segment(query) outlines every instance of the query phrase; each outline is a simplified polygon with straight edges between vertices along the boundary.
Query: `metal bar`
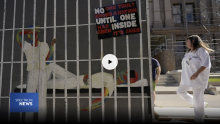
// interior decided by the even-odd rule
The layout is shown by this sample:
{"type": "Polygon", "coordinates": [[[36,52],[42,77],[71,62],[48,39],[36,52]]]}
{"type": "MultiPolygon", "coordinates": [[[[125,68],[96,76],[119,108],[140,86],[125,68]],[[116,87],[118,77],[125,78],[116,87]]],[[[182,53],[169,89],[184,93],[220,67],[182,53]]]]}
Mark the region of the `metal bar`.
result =
{"type": "MultiPolygon", "coordinates": [[[[185,45],[166,45],[169,46],[187,46],[185,45]]],[[[153,46],[159,46],[157,45],[150,45],[153,46]]]]}
{"type": "MultiPolygon", "coordinates": [[[[59,28],[64,28],[65,26],[66,25],[62,25],[58,26],[55,27],[59,28]]],[[[88,24],[79,24],[78,26],[80,27],[81,26],[88,26],[88,24]]],[[[4,29],[5,31],[9,31],[14,29],[12,28],[7,28],[9,29],[4,29]]],[[[76,27],[76,25],[67,25],[67,27],[76,27]]],[[[45,27],[34,27],[37,29],[42,29],[45,27]]],[[[45,28],[54,28],[54,26],[48,26],[45,28]]],[[[21,30],[22,28],[15,28],[15,30],[21,30]]],[[[90,23],[90,25],[96,25],[96,23],[90,23]]],[[[146,20],[141,20],[141,22],[146,22],[146,20]]],[[[23,28],[25,29],[31,29],[29,28],[23,28]]],[[[4,30],[2,29],[0,29],[0,31],[2,31],[4,30]]]]}
{"type": "Polygon", "coordinates": [[[76,36],[77,50],[76,56],[77,58],[77,122],[80,123],[80,98],[79,100],[80,95],[79,97],[80,94],[79,89],[80,91],[79,87],[80,89],[79,84],[79,25],[78,27],[79,23],[78,17],[79,19],[78,10],[78,4],[79,0],[76,0],[76,36]]]}
{"type": "MultiPolygon", "coordinates": [[[[131,98],[139,98],[139,99],[143,97],[141,96],[131,96],[131,98]]],[[[128,96],[117,96],[117,98],[128,98],[128,96]]],[[[8,96],[3,96],[0,98],[9,99],[11,98],[8,96]]],[[[84,96],[79,98],[84,98],[88,99],[90,97],[88,96],[84,96]]],[[[71,98],[76,99],[79,97],[67,97],[69,100],[71,98]]],[[[92,96],[92,98],[100,98],[100,96],[92,96]]],[[[55,98],[61,99],[66,98],[66,97],[57,97],[55,98]]],[[[53,97],[45,97],[48,99],[53,99],[53,97]]],[[[150,98],[150,96],[144,96],[144,98],[150,98]]],[[[111,97],[107,97],[113,99],[116,97],[112,96],[111,97]]]]}
{"type": "MultiPolygon", "coordinates": [[[[126,44],[127,58],[127,74],[128,88],[128,115],[129,123],[131,123],[131,101],[130,86],[130,70],[129,55],[129,39],[127,34],[126,36],[126,44]]],[[[124,1],[127,2],[127,0],[124,1]]]]}
{"type": "MultiPolygon", "coordinates": [[[[2,47],[1,51],[2,49],[1,54],[1,68],[0,66],[1,70],[0,75],[1,73],[0,82],[0,96],[1,98],[2,89],[2,79],[3,75],[2,77],[3,73],[3,60],[4,56],[3,58],[4,54],[4,38],[5,32],[4,28],[5,30],[5,25],[6,11],[6,0],[4,0],[4,11],[3,20],[3,24],[2,39],[2,47]]],[[[0,100],[0,110],[1,108],[1,99],[0,100]]]]}
{"type": "Polygon", "coordinates": [[[33,14],[33,42],[32,53],[33,51],[32,58],[32,66],[31,71],[32,69],[31,73],[33,74],[34,67],[35,53],[34,55],[35,51],[35,23],[36,19],[35,21],[36,17],[36,0],[34,0],[34,5],[33,9],[34,7],[33,14]]]}
{"type": "MultiPolygon", "coordinates": [[[[36,41],[35,40],[36,36],[35,38],[35,29],[36,15],[36,0],[34,0],[34,5],[33,9],[34,7],[33,12],[33,40],[32,55],[32,64],[31,71],[31,75],[35,75],[33,74],[34,68],[34,67],[35,61],[34,63],[35,57],[35,46],[36,48],[35,43],[36,41]]],[[[39,79],[40,80],[38,77],[38,82],[34,82],[37,83],[38,83],[38,87],[43,88],[41,87],[40,87],[39,83],[40,85],[39,81],[40,83],[39,79]]],[[[40,113],[38,111],[38,120],[39,122],[39,117],[40,113]]],[[[32,116],[30,122],[33,122],[33,118],[32,116]]],[[[38,74],[39,76],[40,74],[40,70],[38,74]]],[[[41,96],[39,95],[39,97],[43,97],[41,96]]],[[[40,106],[39,109],[40,110],[41,110],[40,106]]],[[[29,83],[28,81],[27,83],[29,83]]],[[[23,66],[23,63],[22,64],[23,66]]]]}
{"type": "MultiPolygon", "coordinates": [[[[44,15],[44,44],[48,44],[46,42],[46,28],[47,22],[46,24],[47,20],[47,0],[45,0],[44,15]]],[[[42,86],[39,88],[42,88],[44,93],[44,91],[47,91],[47,86],[46,88],[44,84],[47,83],[46,75],[45,74],[46,74],[45,71],[46,71],[45,68],[45,59],[43,59],[43,63],[42,67],[43,65],[43,70],[44,74],[41,76],[43,76],[42,86]],[[44,90],[45,88],[46,90],[44,90]]],[[[47,100],[47,94],[46,97],[43,92],[42,95],[43,96],[39,96],[42,98],[46,100],[47,100]]],[[[45,46],[43,49],[43,58],[46,58],[45,55],[45,46]]],[[[47,106],[46,104],[44,109],[48,107],[47,106]]],[[[45,115],[47,114],[45,113],[40,113],[45,115]]],[[[46,119],[46,117],[44,117],[44,122],[46,119]]],[[[46,51],[47,54],[49,52],[47,51],[46,51]]],[[[39,119],[39,116],[38,117],[39,119]]]]}
{"type": "Polygon", "coordinates": [[[91,31],[90,25],[91,21],[90,17],[91,19],[90,14],[90,0],[88,0],[88,35],[89,49],[89,80],[88,78],[89,82],[89,121],[91,124],[91,116],[92,112],[91,114],[92,106],[92,87],[91,72],[91,34],[89,33],[91,33],[90,29],[91,31]]]}
{"type": "MultiPolygon", "coordinates": [[[[117,85],[117,87],[128,87],[128,85],[117,85]]],[[[142,87],[140,86],[130,85],[130,87],[142,87]]],[[[148,85],[145,85],[143,86],[148,87],[148,85]]],[[[74,89],[67,89],[70,90],[76,90],[74,89]]],[[[23,88],[26,89],[26,87],[23,88]]],[[[18,88],[16,89],[21,89],[19,88],[18,88]]],[[[101,88],[100,87],[100,89],[101,89],[101,88]]],[[[99,96],[99,98],[100,98],[100,97],[99,96]]]]}
{"type": "MultiPolygon", "coordinates": [[[[44,14],[44,42],[46,45],[46,27],[47,23],[46,25],[47,17],[47,0],[45,0],[44,14]]],[[[43,66],[44,72],[45,70],[45,65],[44,63],[43,66]]],[[[43,53],[46,51],[45,50],[45,49],[43,49],[43,53]]],[[[45,55],[44,53],[43,56],[44,59],[45,57],[45,55]]],[[[45,59],[44,60],[43,58],[43,62],[45,63],[45,59]]]]}
{"type": "MultiPolygon", "coordinates": [[[[13,70],[13,63],[11,63],[10,79],[10,83],[9,96],[10,98],[10,94],[12,91],[12,84],[13,70]]],[[[13,30],[12,35],[12,49],[11,58],[11,62],[15,61],[13,60],[14,54],[14,36],[15,30],[13,30]]],[[[15,22],[16,8],[16,0],[14,0],[14,7],[13,22],[13,29],[15,29],[15,22]]],[[[8,117],[8,122],[10,122],[10,100],[9,98],[9,102],[8,117]]]]}
{"type": "MultiPolygon", "coordinates": [[[[55,124],[55,92],[56,94],[55,89],[55,66],[54,66],[53,67],[53,121],[55,124]]],[[[56,39],[56,0],[54,0],[54,25],[53,38],[56,39]]],[[[56,44],[54,44],[54,50],[53,55],[54,53],[53,60],[54,65],[56,64],[56,44]]]]}
{"type": "MultiPolygon", "coordinates": [[[[77,60],[67,60],[67,62],[76,62],[77,60]]],[[[130,58],[130,60],[137,60],[141,58],[139,58],[130,58]]],[[[65,60],[56,60],[56,62],[65,62],[65,60]]],[[[90,61],[88,59],[81,59],[83,60],[78,60],[80,61],[90,61]]],[[[99,61],[102,59],[93,59],[91,61],[99,61]]],[[[13,62],[12,63],[21,63],[21,61],[15,61],[13,62]]],[[[120,58],[117,60],[126,60],[126,58],[120,58]]],[[[10,65],[11,62],[9,61],[5,62],[2,63],[9,63],[10,65]]],[[[147,57],[143,57],[143,59],[149,59],[147,57]]],[[[29,61],[25,61],[22,63],[26,63],[29,61]]],[[[52,61],[44,61],[47,62],[54,62],[52,61]]],[[[36,63],[37,63],[37,62],[36,61],[36,63]]]]}
{"type": "Polygon", "coordinates": [[[155,120],[154,109],[154,104],[152,98],[153,98],[153,94],[152,79],[152,72],[151,68],[152,70],[152,65],[151,60],[152,62],[151,57],[151,49],[150,34],[150,18],[149,11],[148,0],[146,0],[146,11],[147,27],[147,34],[148,48],[149,66],[148,65],[149,69],[149,83],[148,83],[150,87],[150,95],[151,99],[150,97],[151,101],[150,99],[151,103],[151,109],[152,121],[154,124],[155,120]]]}
{"type": "MultiPolygon", "coordinates": [[[[141,80],[143,80],[143,46],[142,33],[140,33],[140,61],[141,75],[141,80]]],[[[145,109],[144,104],[144,82],[142,82],[141,90],[142,100],[142,123],[145,123],[145,112],[144,109],[145,111],[144,107],[145,109]]],[[[140,21],[141,19],[141,0],[137,1],[139,2],[139,19],[140,21]]],[[[141,21],[138,23],[140,23],[140,27],[142,30],[142,25],[141,21]]]]}
{"type": "Polygon", "coordinates": [[[64,15],[65,27],[65,31],[64,35],[65,33],[64,39],[65,37],[65,81],[64,85],[65,91],[64,96],[65,94],[65,121],[67,124],[68,120],[68,106],[67,91],[66,83],[67,81],[67,67],[68,69],[67,60],[67,0],[65,0],[64,3],[64,15]]]}
{"type": "MultiPolygon", "coordinates": [[[[117,81],[116,77],[117,79],[116,67],[114,70],[114,120],[116,124],[117,122],[117,97],[118,99],[117,94],[117,81]]],[[[113,48],[114,46],[113,52],[116,57],[116,37],[113,37],[113,48]]],[[[115,4],[115,0],[112,0],[113,4],[115,4]]]]}
{"type": "MultiPolygon", "coordinates": [[[[23,86],[23,51],[24,43],[23,45],[24,41],[24,28],[25,14],[25,0],[23,0],[23,12],[22,17],[23,15],[22,22],[22,42],[21,40],[22,44],[21,47],[22,45],[21,52],[21,77],[20,82],[21,86],[23,86]]],[[[20,124],[22,121],[22,114],[20,111],[20,124]]],[[[23,89],[21,87],[21,91],[20,91],[22,94],[23,89]]]]}
{"type": "MultiPolygon", "coordinates": [[[[104,111],[105,113],[104,108],[104,87],[103,74],[103,66],[101,63],[101,77],[102,91],[101,90],[102,94],[101,92],[102,96],[101,94],[102,98],[102,103],[101,101],[102,105],[102,123],[106,122],[105,121],[105,120],[104,111]]],[[[103,58],[103,39],[101,39],[101,61],[103,58]]],[[[102,0],[99,0],[100,7],[102,7],[102,0]]]]}

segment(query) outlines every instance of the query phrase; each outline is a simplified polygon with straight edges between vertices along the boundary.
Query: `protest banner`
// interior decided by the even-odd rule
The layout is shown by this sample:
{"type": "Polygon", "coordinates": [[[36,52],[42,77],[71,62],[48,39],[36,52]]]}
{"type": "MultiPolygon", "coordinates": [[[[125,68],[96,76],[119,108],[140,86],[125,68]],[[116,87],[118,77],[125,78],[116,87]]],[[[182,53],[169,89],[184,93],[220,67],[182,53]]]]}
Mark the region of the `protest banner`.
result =
{"type": "Polygon", "coordinates": [[[95,13],[96,23],[97,29],[98,39],[102,39],[119,36],[132,34],[141,33],[140,25],[139,22],[139,18],[136,5],[136,2],[126,2],[128,3],[124,3],[107,6],[98,8],[95,8],[95,13]]]}

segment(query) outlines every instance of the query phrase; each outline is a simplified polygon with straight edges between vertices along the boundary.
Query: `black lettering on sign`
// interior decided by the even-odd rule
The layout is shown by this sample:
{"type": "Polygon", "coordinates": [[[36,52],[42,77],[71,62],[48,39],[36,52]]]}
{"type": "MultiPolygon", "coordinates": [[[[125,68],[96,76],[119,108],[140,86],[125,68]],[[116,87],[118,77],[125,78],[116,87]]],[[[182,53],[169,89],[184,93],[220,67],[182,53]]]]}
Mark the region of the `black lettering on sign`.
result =
{"type": "Polygon", "coordinates": [[[139,21],[139,17],[137,11],[136,2],[129,2],[125,3],[113,5],[97,8],[95,8],[95,13],[96,25],[97,29],[98,39],[102,39],[119,36],[132,34],[141,33],[141,31],[139,21]]]}

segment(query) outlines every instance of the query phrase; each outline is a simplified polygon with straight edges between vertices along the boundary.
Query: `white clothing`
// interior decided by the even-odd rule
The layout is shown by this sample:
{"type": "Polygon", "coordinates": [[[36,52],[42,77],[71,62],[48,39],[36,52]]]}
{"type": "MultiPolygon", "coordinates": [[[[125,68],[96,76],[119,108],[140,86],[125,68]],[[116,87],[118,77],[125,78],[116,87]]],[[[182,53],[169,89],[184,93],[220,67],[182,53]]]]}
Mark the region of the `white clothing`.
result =
{"type": "Polygon", "coordinates": [[[23,51],[25,53],[27,61],[27,71],[28,71],[32,70],[32,64],[33,64],[32,60],[34,61],[34,68],[33,70],[38,70],[43,69],[41,70],[45,69],[42,67],[45,66],[46,68],[45,59],[46,58],[49,51],[49,47],[48,44],[43,42],[39,42],[38,46],[34,48],[35,53],[33,54],[33,46],[29,43],[25,41],[23,51]],[[33,56],[34,54],[34,60],[33,60],[33,56]]]}
{"type": "MultiPolygon", "coordinates": [[[[46,100],[47,92],[47,81],[50,82],[53,80],[49,80],[51,76],[53,71],[53,67],[55,67],[55,77],[59,79],[56,79],[56,82],[65,82],[65,70],[61,67],[55,64],[51,63],[48,65],[46,65],[45,58],[46,58],[49,51],[49,47],[47,43],[41,42],[39,42],[38,46],[34,48],[34,55],[33,53],[33,46],[29,43],[25,41],[23,51],[25,53],[27,61],[27,69],[28,73],[27,78],[27,91],[25,92],[36,92],[36,90],[38,91],[39,95],[39,107],[38,118],[38,122],[44,122],[46,121],[47,109],[47,104],[46,100]],[[34,65],[33,70],[32,72],[32,67],[33,63],[32,60],[34,59],[34,65]]],[[[76,76],[70,72],[67,71],[67,82],[73,83],[76,78],[75,79],[76,76]]],[[[25,116],[26,116],[25,119],[26,122],[33,122],[33,112],[27,112],[25,116]]]]}
{"type": "Polygon", "coordinates": [[[196,53],[192,52],[190,52],[186,53],[182,61],[182,71],[181,80],[180,84],[183,84],[192,87],[200,87],[207,88],[208,86],[208,82],[210,71],[211,65],[209,53],[203,48],[201,47],[197,49],[196,53]],[[190,80],[190,77],[202,66],[206,67],[206,69],[198,75],[198,77],[194,80],[190,80]]]}
{"type": "Polygon", "coordinates": [[[53,63],[51,63],[46,67],[47,73],[47,88],[49,89],[53,89],[53,79],[54,78],[50,79],[53,74],[53,66],[55,69],[55,76],[54,74],[55,78],[55,89],[65,89],[65,88],[64,84],[66,80],[66,83],[67,89],[75,89],[77,86],[76,82],[75,84],[77,78],[74,74],[68,71],[67,72],[67,78],[65,81],[65,76],[66,72],[65,69],[58,65],[53,63]]]}
{"type": "MultiPolygon", "coordinates": [[[[46,122],[47,108],[47,102],[46,98],[47,94],[46,77],[46,75],[45,71],[41,70],[36,70],[32,71],[29,71],[27,77],[27,87],[26,92],[29,93],[35,93],[37,90],[39,94],[39,105],[38,118],[38,122],[46,122]]],[[[33,122],[33,112],[26,112],[25,119],[26,122],[33,122]]]]}
{"type": "Polygon", "coordinates": [[[204,114],[204,107],[206,106],[206,102],[204,102],[204,90],[206,90],[202,87],[197,88],[197,87],[190,87],[186,85],[180,85],[177,91],[177,94],[182,98],[188,102],[192,105],[193,105],[194,109],[194,118],[196,122],[204,122],[203,118],[204,114]],[[193,92],[193,96],[188,93],[187,91],[191,89],[192,88],[193,92]]]}
{"type": "MultiPolygon", "coordinates": [[[[103,73],[103,81],[104,87],[107,87],[109,92],[109,96],[111,96],[114,90],[114,80],[112,74],[111,74],[104,72],[103,73]]],[[[92,88],[102,88],[102,73],[100,72],[98,73],[96,73],[91,75],[92,77],[91,76],[92,84],[92,88]]],[[[84,75],[82,75],[81,77],[80,75],[79,81],[81,90],[82,89],[88,89],[89,87],[89,85],[85,85],[83,81],[83,79],[84,75]]],[[[77,81],[74,82],[77,84],[77,81]]]]}
{"type": "MultiPolygon", "coordinates": [[[[51,84],[52,82],[53,84],[53,79],[50,79],[52,74],[53,74],[53,67],[55,67],[55,73],[56,81],[55,79],[56,85],[54,86],[59,87],[56,89],[64,89],[65,75],[65,69],[64,69],[58,65],[51,63],[48,66],[44,65],[46,66],[45,71],[43,70],[38,70],[28,71],[27,80],[27,91],[25,92],[36,92],[36,90],[39,94],[39,107],[38,118],[38,122],[46,122],[47,108],[47,102],[46,98],[47,94],[47,83],[51,84]]],[[[67,78],[66,83],[67,85],[74,84],[75,79],[76,81],[76,76],[70,72],[68,70],[67,72],[67,78]]],[[[26,118],[26,122],[33,122],[33,112],[27,112],[26,115],[25,120],[26,118]]],[[[52,86],[54,85],[50,85],[48,86],[52,86]]]]}

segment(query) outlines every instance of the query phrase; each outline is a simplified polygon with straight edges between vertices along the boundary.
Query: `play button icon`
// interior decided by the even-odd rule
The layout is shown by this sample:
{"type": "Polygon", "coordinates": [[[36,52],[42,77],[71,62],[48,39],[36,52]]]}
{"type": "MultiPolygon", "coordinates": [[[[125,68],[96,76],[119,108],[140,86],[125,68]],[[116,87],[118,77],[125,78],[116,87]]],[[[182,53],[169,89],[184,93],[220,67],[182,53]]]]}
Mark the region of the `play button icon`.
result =
{"type": "Polygon", "coordinates": [[[117,67],[118,61],[117,57],[115,55],[111,54],[108,54],[104,56],[102,60],[102,64],[104,68],[108,70],[112,70],[117,67]]]}

